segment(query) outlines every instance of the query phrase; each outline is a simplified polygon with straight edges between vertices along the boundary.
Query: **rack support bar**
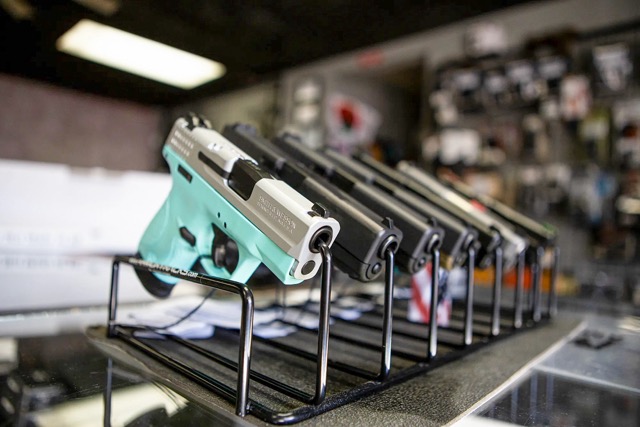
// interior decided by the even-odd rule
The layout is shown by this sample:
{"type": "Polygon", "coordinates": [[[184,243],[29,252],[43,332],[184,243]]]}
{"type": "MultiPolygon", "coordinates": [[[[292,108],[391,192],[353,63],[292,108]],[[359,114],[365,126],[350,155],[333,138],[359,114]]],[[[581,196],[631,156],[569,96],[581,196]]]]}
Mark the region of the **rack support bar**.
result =
{"type": "Polygon", "coordinates": [[[544,248],[540,246],[535,248],[535,257],[532,269],[532,291],[533,295],[532,314],[532,318],[534,322],[539,322],[541,318],[541,303],[542,281],[542,265],[544,253],[544,248]]]}
{"type": "Polygon", "coordinates": [[[491,336],[497,336],[500,332],[500,314],[501,292],[503,281],[503,250],[499,245],[495,250],[495,259],[494,264],[495,270],[493,288],[492,308],[491,331],[491,336]]]}
{"type": "Polygon", "coordinates": [[[474,246],[469,246],[467,258],[467,273],[466,294],[464,322],[464,328],[463,345],[467,346],[471,344],[473,339],[473,306],[474,280],[475,258],[476,253],[474,246]]]}
{"type": "Polygon", "coordinates": [[[548,300],[548,316],[551,318],[555,317],[557,313],[557,284],[559,269],[560,248],[557,245],[553,250],[553,257],[551,269],[550,274],[550,284],[548,300]]]}
{"type": "Polygon", "coordinates": [[[319,247],[323,261],[321,275],[321,294],[318,335],[317,356],[316,387],[314,400],[314,404],[318,405],[323,401],[326,395],[329,335],[331,284],[332,256],[329,248],[324,242],[320,242],[319,247]]]}
{"type": "Polygon", "coordinates": [[[395,253],[390,249],[385,250],[385,286],[384,297],[382,343],[382,350],[379,380],[384,381],[388,378],[391,367],[392,335],[392,329],[394,286],[394,267],[395,253]]]}
{"type": "Polygon", "coordinates": [[[428,360],[435,358],[437,351],[437,312],[438,298],[439,278],[440,252],[436,247],[431,250],[432,267],[431,288],[431,297],[430,316],[429,331],[428,360]]]}
{"type": "Polygon", "coordinates": [[[516,266],[516,286],[514,296],[514,310],[513,327],[517,329],[521,328],[523,323],[522,312],[524,280],[525,264],[525,251],[522,251],[518,256],[516,266]]]}

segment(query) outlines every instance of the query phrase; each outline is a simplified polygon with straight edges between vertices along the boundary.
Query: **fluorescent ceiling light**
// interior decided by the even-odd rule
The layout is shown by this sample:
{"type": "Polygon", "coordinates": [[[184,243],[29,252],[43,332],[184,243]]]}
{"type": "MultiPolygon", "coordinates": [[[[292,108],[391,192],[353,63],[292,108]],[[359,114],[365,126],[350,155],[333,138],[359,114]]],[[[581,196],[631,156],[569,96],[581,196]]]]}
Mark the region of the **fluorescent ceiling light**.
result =
{"type": "Polygon", "coordinates": [[[185,89],[191,89],[204,83],[221,77],[225,72],[225,67],[220,63],[120,30],[88,20],[81,20],[73,27],[58,39],[56,46],[58,50],[72,55],[168,84],[185,89]]]}

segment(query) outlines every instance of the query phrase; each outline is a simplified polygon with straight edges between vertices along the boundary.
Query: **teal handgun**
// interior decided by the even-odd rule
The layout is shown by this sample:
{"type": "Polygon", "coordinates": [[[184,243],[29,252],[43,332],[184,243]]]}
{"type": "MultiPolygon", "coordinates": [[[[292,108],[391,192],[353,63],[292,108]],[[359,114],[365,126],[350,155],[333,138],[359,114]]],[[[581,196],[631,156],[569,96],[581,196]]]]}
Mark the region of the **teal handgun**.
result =
{"type": "MultiPolygon", "coordinates": [[[[163,156],[168,164],[173,182],[172,188],[166,200],[145,231],[139,244],[138,256],[149,263],[169,266],[179,270],[203,269],[208,275],[246,283],[260,263],[264,263],[283,284],[297,284],[316,275],[322,261],[319,245],[322,241],[330,247],[340,230],[340,224],[320,205],[313,203],[281,181],[259,167],[253,159],[208,126],[206,121],[196,115],[177,119],[163,147],[163,156]]],[[[137,273],[144,287],[154,296],[162,299],[168,297],[178,279],[168,275],[137,269],[137,273]]]]}

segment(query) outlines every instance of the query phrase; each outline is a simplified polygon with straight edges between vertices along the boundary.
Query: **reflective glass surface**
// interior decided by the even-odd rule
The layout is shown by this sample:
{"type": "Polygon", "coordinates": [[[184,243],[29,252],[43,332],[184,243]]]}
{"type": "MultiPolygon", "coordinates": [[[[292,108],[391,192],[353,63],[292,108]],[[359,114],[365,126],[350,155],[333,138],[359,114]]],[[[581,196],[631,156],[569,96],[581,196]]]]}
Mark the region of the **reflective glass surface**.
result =
{"type": "Polygon", "coordinates": [[[123,426],[183,426],[187,425],[214,426],[248,425],[243,421],[229,413],[219,413],[203,407],[166,387],[149,380],[125,366],[105,356],[80,333],[47,337],[4,339],[0,342],[3,352],[0,361],[0,426],[100,426],[104,425],[123,426]]]}
{"type": "Polygon", "coordinates": [[[587,319],[586,329],[536,365],[506,391],[480,409],[475,415],[519,425],[532,426],[640,426],[640,319],[630,316],[618,319],[595,316],[587,319]]]}

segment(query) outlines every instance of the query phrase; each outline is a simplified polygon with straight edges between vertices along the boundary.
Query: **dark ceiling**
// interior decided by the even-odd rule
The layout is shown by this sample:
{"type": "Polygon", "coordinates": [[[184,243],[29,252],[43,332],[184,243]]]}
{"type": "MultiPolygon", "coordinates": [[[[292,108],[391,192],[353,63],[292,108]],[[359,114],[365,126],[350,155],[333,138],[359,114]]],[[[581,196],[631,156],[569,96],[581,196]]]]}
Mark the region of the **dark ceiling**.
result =
{"type": "Polygon", "coordinates": [[[239,0],[1,0],[0,5],[0,73],[13,74],[91,93],[143,103],[169,106],[191,101],[275,77],[282,70],[343,52],[367,46],[523,2],[516,0],[478,0],[466,2],[455,2],[448,0],[419,1],[403,0],[321,0],[278,0],[262,2],[239,0]],[[87,18],[222,62],[227,68],[227,74],[221,79],[187,91],[118,71],[55,51],[55,40],[82,18],[87,18]]]}

